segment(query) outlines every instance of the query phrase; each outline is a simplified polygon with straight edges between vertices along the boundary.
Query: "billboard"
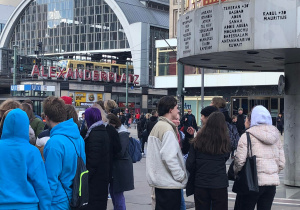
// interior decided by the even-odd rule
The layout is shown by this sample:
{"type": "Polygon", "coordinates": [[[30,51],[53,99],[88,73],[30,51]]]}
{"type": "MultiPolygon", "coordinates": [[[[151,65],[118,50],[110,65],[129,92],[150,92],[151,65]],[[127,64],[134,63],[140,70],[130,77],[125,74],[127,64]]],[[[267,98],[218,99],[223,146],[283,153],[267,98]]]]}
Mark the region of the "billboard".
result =
{"type": "Polygon", "coordinates": [[[74,93],[75,97],[75,106],[92,106],[94,102],[101,100],[103,100],[103,94],[101,93],[80,92],[76,92],[74,93]]]}

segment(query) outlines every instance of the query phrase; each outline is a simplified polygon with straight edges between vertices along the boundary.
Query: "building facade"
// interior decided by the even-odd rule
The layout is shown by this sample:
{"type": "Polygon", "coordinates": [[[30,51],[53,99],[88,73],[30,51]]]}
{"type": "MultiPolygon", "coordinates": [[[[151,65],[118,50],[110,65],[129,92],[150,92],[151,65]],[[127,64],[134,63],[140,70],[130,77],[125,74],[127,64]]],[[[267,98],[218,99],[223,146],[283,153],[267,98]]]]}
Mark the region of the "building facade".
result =
{"type": "MultiPolygon", "coordinates": [[[[134,69],[134,75],[139,76],[135,83],[130,82],[128,100],[130,108],[149,111],[153,108],[152,99],[167,95],[167,90],[153,90],[156,65],[155,41],[158,37],[167,39],[169,31],[169,2],[165,0],[142,1],[138,0],[129,0],[125,1],[117,0],[23,0],[16,8],[7,22],[0,39],[0,46],[2,55],[0,61],[0,74],[2,78],[8,78],[6,82],[11,84],[13,69],[12,51],[15,45],[18,52],[16,75],[17,84],[23,85],[31,83],[43,86],[48,85],[55,86],[55,95],[74,95],[74,100],[76,99],[75,95],[93,95],[101,98],[98,94],[102,94],[102,100],[115,99],[121,107],[125,105],[125,83],[101,80],[96,81],[92,80],[86,82],[83,78],[73,79],[67,77],[51,78],[50,73],[62,60],[77,60],[102,63],[110,63],[111,65],[106,73],[114,71],[112,65],[131,64],[134,69]],[[41,72],[48,75],[47,77],[31,73],[34,65],[38,66],[41,72]],[[41,71],[41,66],[45,67],[41,71]]],[[[86,100],[79,103],[74,102],[79,108],[83,108],[91,102],[86,100]]],[[[7,95],[3,99],[7,98],[11,85],[6,85],[3,89],[7,95]]],[[[26,94],[30,97],[36,97],[34,93],[30,96],[26,93],[14,93],[20,97],[26,94]]],[[[97,69],[80,69],[91,71],[91,75],[97,69]]],[[[55,70],[59,75],[60,69],[55,70]]],[[[44,98],[39,96],[38,101],[44,98]]]]}
{"type": "MultiPolygon", "coordinates": [[[[222,62],[219,68],[199,68],[194,65],[184,65],[184,72],[185,96],[184,109],[192,109],[198,123],[200,123],[201,99],[201,74],[203,71],[205,75],[204,86],[204,106],[208,106],[211,102],[212,98],[217,96],[224,97],[228,103],[228,107],[230,111],[231,115],[237,115],[237,111],[240,107],[244,109],[244,114],[246,114],[256,105],[263,105],[270,111],[273,118],[273,123],[276,124],[275,119],[279,113],[284,113],[284,102],[283,95],[278,93],[278,82],[279,76],[283,74],[282,69],[274,69],[274,72],[253,72],[245,70],[241,71],[232,71],[222,67],[222,62]]],[[[155,81],[155,88],[167,88],[170,94],[177,95],[178,80],[177,49],[179,39],[184,39],[185,33],[177,37],[177,25],[183,22],[178,22],[178,18],[183,14],[189,11],[209,5],[219,3],[219,1],[191,1],[187,0],[183,1],[178,0],[170,1],[170,27],[169,40],[156,40],[157,56],[157,67],[155,81]]],[[[229,0],[226,2],[233,2],[237,0],[229,0]]],[[[193,40],[198,38],[192,37],[193,40]]],[[[185,42],[180,40],[182,44],[185,42]]]]}

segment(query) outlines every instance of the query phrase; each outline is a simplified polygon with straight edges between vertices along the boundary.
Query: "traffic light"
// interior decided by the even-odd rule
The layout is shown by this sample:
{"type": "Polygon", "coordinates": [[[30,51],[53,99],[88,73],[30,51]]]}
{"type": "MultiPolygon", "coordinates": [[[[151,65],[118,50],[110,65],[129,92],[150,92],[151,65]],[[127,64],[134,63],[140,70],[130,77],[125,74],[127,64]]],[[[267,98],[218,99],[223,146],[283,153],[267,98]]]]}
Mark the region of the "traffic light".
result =
{"type": "Polygon", "coordinates": [[[42,52],[43,43],[42,42],[38,42],[38,46],[37,44],[38,48],[38,50],[41,54],[42,52]]]}

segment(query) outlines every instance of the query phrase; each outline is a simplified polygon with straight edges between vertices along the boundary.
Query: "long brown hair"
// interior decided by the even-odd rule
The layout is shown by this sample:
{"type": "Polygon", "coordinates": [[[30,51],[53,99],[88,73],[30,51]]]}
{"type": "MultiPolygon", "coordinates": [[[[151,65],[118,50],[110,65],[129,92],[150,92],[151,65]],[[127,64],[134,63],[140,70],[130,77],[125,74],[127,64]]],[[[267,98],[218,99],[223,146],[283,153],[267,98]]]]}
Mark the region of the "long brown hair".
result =
{"type": "Polygon", "coordinates": [[[22,103],[22,110],[25,111],[28,117],[30,122],[36,118],[33,112],[31,105],[27,103],[22,103]]]}
{"type": "Polygon", "coordinates": [[[203,153],[215,155],[218,154],[222,154],[229,153],[230,151],[230,142],[227,125],[223,113],[219,112],[212,112],[214,113],[210,114],[208,118],[206,123],[198,133],[196,137],[191,141],[194,145],[195,149],[203,153]]]}

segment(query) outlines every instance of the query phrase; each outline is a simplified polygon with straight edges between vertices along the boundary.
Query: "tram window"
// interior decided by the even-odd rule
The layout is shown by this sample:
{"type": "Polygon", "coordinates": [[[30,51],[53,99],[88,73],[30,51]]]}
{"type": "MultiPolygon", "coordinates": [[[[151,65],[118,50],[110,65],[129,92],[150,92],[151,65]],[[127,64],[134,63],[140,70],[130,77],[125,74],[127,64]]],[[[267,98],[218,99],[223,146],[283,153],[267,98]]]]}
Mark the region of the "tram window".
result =
{"type": "MultiPolygon", "coordinates": [[[[120,74],[124,74],[122,73],[126,74],[126,68],[120,68],[120,74]]],[[[128,73],[130,74],[134,74],[134,69],[128,69],[128,73]]]]}
{"type": "Polygon", "coordinates": [[[73,63],[70,63],[69,66],[69,68],[73,69],[73,63]]]}
{"type": "Polygon", "coordinates": [[[125,74],[126,72],[126,68],[120,68],[120,74],[124,74],[123,73],[125,74]]]}
{"type": "Polygon", "coordinates": [[[77,69],[82,69],[83,71],[84,67],[84,64],[77,64],[77,69]]]}
{"type": "Polygon", "coordinates": [[[111,72],[116,73],[118,73],[119,67],[117,66],[112,65],[111,68],[111,72]]]}
{"type": "Polygon", "coordinates": [[[95,66],[95,70],[102,71],[102,66],[95,66]]]}
{"type": "Polygon", "coordinates": [[[110,72],[110,67],[105,67],[104,65],[103,69],[104,71],[109,72],[110,72]]]}
{"type": "Polygon", "coordinates": [[[86,69],[91,71],[94,70],[94,64],[92,63],[86,63],[86,69]]]}

